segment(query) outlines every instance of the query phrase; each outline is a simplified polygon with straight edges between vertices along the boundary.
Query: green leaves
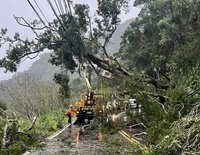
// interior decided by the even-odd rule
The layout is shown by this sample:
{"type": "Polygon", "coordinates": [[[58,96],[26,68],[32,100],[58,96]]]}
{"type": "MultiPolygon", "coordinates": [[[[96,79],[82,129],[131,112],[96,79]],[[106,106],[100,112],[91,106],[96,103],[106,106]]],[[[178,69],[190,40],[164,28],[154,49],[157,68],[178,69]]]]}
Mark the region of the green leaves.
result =
{"type": "MultiPolygon", "coordinates": [[[[52,51],[50,62],[55,65],[70,71],[72,72],[76,71],[77,67],[81,65],[85,60],[92,64],[98,65],[98,67],[108,70],[113,73],[116,71],[116,73],[127,74],[120,64],[116,62],[112,67],[108,62],[104,60],[105,57],[109,57],[106,47],[108,44],[120,21],[119,16],[122,10],[126,8],[128,4],[129,0],[113,0],[109,1],[103,0],[98,0],[98,8],[96,11],[97,15],[95,19],[92,19],[89,14],[89,6],[84,4],[77,4],[73,6],[71,3],[67,4],[71,11],[65,11],[61,16],[56,16],[55,20],[44,27],[41,27],[41,23],[35,20],[29,24],[23,17],[19,18],[15,18],[19,24],[28,27],[36,34],[36,38],[34,41],[22,39],[18,33],[15,34],[13,38],[9,38],[5,39],[9,44],[9,49],[6,57],[0,60],[0,67],[3,67],[10,71],[15,72],[19,63],[25,58],[33,58],[37,56],[40,52],[44,52],[45,49],[52,51]],[[32,57],[29,57],[33,54],[36,54],[32,57]]],[[[55,81],[62,85],[62,91],[66,91],[63,96],[67,97],[69,93],[67,85],[68,77],[63,79],[58,73],[55,81]]],[[[5,28],[2,32],[2,37],[7,38],[3,35],[7,33],[5,28]]]]}
{"type": "Polygon", "coordinates": [[[8,30],[7,28],[1,28],[1,34],[0,32],[1,36],[2,36],[6,34],[8,30]]]}
{"type": "Polygon", "coordinates": [[[97,36],[101,37],[105,39],[109,39],[110,38],[109,36],[111,32],[111,35],[116,28],[116,25],[121,21],[119,17],[118,16],[121,12],[122,7],[126,5],[129,2],[126,0],[112,0],[108,1],[104,0],[98,0],[98,8],[97,13],[98,17],[95,20],[95,21],[97,24],[98,29],[94,29],[95,33],[94,35],[97,36]]]}
{"type": "Polygon", "coordinates": [[[69,80],[69,79],[68,75],[67,75],[63,73],[56,73],[54,76],[54,81],[60,85],[61,87],[60,86],[60,91],[62,99],[64,99],[68,98],[70,94],[69,91],[70,91],[69,88],[68,84],[69,80]]]}
{"type": "Polygon", "coordinates": [[[76,16],[77,14],[77,19],[80,30],[80,32],[85,33],[88,31],[87,28],[90,23],[88,22],[90,22],[89,11],[89,6],[87,5],[76,4],[74,9],[75,13],[76,16]]]}
{"type": "Polygon", "coordinates": [[[197,49],[199,49],[199,40],[200,32],[197,28],[199,24],[199,14],[196,10],[200,5],[198,2],[189,0],[183,1],[177,0],[173,1],[167,0],[163,1],[159,0],[150,1],[146,0],[138,0],[133,3],[136,5],[142,5],[141,11],[138,17],[130,25],[123,37],[122,45],[120,51],[121,58],[131,65],[136,66],[140,69],[144,69],[148,70],[154,68],[154,66],[160,67],[165,74],[171,73],[178,72],[178,70],[187,70],[188,67],[194,66],[198,59],[200,58],[197,49]],[[169,66],[173,66],[176,64],[177,66],[176,71],[175,68],[169,66]]]}

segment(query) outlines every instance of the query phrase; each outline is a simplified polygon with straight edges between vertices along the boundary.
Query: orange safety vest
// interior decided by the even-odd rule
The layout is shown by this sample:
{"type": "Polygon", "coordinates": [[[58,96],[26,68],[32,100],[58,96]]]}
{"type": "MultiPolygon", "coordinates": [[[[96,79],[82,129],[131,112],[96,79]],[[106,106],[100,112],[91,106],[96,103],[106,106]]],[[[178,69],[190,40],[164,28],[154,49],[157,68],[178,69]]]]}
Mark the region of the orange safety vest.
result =
{"type": "Polygon", "coordinates": [[[69,115],[73,114],[76,114],[77,111],[74,109],[71,108],[67,109],[65,113],[66,115],[71,114],[69,115]]]}

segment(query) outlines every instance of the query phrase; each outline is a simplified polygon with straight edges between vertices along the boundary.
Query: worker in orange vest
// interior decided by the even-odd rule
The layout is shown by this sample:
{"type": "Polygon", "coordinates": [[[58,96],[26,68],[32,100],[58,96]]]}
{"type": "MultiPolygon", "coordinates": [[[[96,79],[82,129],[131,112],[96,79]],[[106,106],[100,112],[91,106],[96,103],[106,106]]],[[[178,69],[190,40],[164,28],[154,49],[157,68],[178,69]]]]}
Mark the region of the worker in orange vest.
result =
{"type": "Polygon", "coordinates": [[[74,109],[73,105],[70,105],[69,109],[67,109],[65,113],[68,117],[68,124],[71,125],[71,121],[72,115],[77,113],[78,112],[74,109]]]}

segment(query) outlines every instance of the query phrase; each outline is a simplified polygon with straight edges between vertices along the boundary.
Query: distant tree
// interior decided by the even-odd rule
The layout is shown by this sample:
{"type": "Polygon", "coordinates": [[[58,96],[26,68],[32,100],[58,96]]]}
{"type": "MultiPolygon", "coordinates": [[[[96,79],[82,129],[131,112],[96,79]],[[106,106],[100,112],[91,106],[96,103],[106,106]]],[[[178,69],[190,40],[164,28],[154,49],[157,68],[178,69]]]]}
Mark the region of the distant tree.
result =
{"type": "Polygon", "coordinates": [[[14,77],[10,81],[3,85],[2,83],[1,88],[1,90],[5,92],[7,95],[7,106],[14,112],[26,118],[32,119],[34,116],[39,115],[45,114],[49,112],[60,108],[62,105],[60,98],[59,91],[59,86],[54,84],[50,84],[43,82],[36,78],[26,73],[25,72],[22,76],[18,76],[14,77]]]}
{"type": "Polygon", "coordinates": [[[5,114],[6,109],[7,110],[6,102],[2,100],[0,100],[0,116],[4,116],[5,114]]]}

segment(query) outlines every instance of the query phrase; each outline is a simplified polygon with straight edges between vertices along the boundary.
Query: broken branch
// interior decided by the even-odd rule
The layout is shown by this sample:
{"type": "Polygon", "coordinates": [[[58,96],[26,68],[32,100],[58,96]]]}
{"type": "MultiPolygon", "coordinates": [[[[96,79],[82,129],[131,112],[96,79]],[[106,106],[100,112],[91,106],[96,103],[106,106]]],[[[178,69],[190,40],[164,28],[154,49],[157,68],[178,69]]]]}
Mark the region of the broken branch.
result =
{"type": "Polygon", "coordinates": [[[7,142],[7,138],[8,124],[8,118],[6,115],[6,123],[4,127],[3,134],[2,143],[2,147],[4,150],[7,146],[8,140],[7,142]]]}
{"type": "Polygon", "coordinates": [[[32,123],[31,124],[25,131],[27,132],[31,130],[32,130],[32,129],[35,124],[37,119],[37,114],[33,119],[32,123]]]}

